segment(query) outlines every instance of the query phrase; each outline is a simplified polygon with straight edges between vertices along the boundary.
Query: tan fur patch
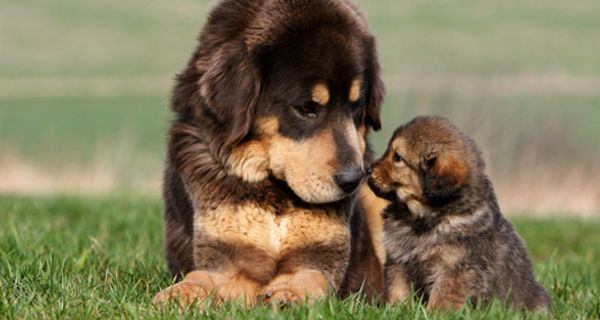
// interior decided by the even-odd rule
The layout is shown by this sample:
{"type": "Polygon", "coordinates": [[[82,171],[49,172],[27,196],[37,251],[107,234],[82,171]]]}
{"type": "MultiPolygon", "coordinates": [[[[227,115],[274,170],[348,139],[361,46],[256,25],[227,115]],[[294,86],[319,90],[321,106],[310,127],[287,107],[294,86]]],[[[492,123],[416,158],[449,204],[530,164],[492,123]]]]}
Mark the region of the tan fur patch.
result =
{"type": "Polygon", "coordinates": [[[463,160],[451,155],[443,154],[438,157],[435,167],[436,172],[438,176],[443,176],[448,177],[451,182],[458,186],[463,185],[467,177],[468,173],[468,167],[463,160]]]}
{"type": "Polygon", "coordinates": [[[361,156],[365,154],[366,150],[366,127],[363,123],[358,129],[358,134],[359,146],[360,154],[361,156]]]}
{"type": "Polygon", "coordinates": [[[318,83],[313,87],[312,92],[312,100],[322,106],[323,106],[327,105],[330,99],[330,93],[328,87],[323,83],[318,83]]]}
{"type": "MultiPolygon", "coordinates": [[[[336,144],[333,129],[329,128],[320,131],[309,138],[298,141],[279,135],[279,121],[275,118],[269,117],[257,120],[256,130],[259,134],[262,145],[268,154],[269,172],[279,179],[286,181],[295,193],[306,202],[315,203],[326,203],[338,200],[346,194],[336,184],[333,178],[339,169],[336,157],[336,144]]],[[[363,166],[363,155],[366,149],[365,135],[366,127],[356,129],[351,121],[343,125],[345,138],[354,151],[354,165],[363,166]]]]}
{"type": "Polygon", "coordinates": [[[242,205],[221,205],[211,210],[206,210],[202,215],[198,215],[195,220],[195,229],[197,233],[201,233],[210,239],[218,239],[223,242],[240,244],[241,245],[250,245],[269,253],[274,257],[278,252],[278,243],[282,240],[272,234],[273,230],[277,230],[279,221],[273,213],[266,210],[253,203],[249,203],[242,205]]]}
{"type": "Polygon", "coordinates": [[[409,150],[408,145],[406,139],[402,137],[397,137],[392,143],[392,149],[406,159],[410,161],[412,160],[412,155],[407,151],[409,150]]]}
{"type": "Polygon", "coordinates": [[[323,260],[332,263],[338,262],[337,268],[322,271],[324,276],[333,289],[338,290],[342,282],[346,267],[347,259],[350,253],[350,232],[345,219],[336,209],[314,208],[308,209],[292,208],[293,211],[282,214],[288,216],[287,231],[281,244],[280,251],[281,260],[277,272],[286,273],[296,273],[314,265],[315,261],[323,260]]]}
{"type": "Polygon", "coordinates": [[[335,143],[332,130],[326,129],[308,139],[297,141],[278,135],[278,122],[274,119],[264,119],[259,121],[259,130],[263,135],[268,147],[270,169],[274,176],[287,182],[297,195],[307,202],[324,203],[338,200],[343,194],[333,179],[336,170],[335,143]]]}
{"type": "Polygon", "coordinates": [[[385,250],[383,244],[383,211],[388,204],[389,203],[385,200],[376,196],[370,188],[365,183],[360,187],[359,194],[359,203],[362,211],[367,220],[366,222],[370,232],[376,256],[382,266],[385,264],[385,250]]]}
{"type": "Polygon", "coordinates": [[[342,241],[350,239],[349,231],[344,219],[336,212],[332,210],[320,209],[316,208],[308,209],[294,208],[292,212],[283,214],[283,216],[287,216],[286,233],[281,244],[281,252],[287,251],[291,251],[299,247],[305,247],[311,244],[330,245],[332,241],[342,241]]]}
{"type": "Polygon", "coordinates": [[[360,97],[362,81],[360,79],[356,79],[352,81],[349,92],[348,100],[352,103],[357,102],[360,97]]]}
{"type": "Polygon", "coordinates": [[[409,297],[410,293],[410,286],[404,269],[398,264],[394,264],[386,267],[386,299],[388,303],[393,304],[399,303],[405,301],[409,297]]]}
{"type": "Polygon", "coordinates": [[[227,161],[228,171],[233,174],[241,178],[248,183],[263,181],[268,175],[269,163],[268,154],[263,143],[260,141],[253,140],[238,146],[233,149],[227,161]]]}
{"type": "Polygon", "coordinates": [[[307,270],[301,270],[293,274],[284,274],[276,277],[267,287],[263,289],[262,294],[268,297],[267,301],[278,305],[299,302],[305,302],[312,303],[317,299],[325,297],[330,290],[327,280],[321,272],[317,270],[305,269],[307,270]]]}

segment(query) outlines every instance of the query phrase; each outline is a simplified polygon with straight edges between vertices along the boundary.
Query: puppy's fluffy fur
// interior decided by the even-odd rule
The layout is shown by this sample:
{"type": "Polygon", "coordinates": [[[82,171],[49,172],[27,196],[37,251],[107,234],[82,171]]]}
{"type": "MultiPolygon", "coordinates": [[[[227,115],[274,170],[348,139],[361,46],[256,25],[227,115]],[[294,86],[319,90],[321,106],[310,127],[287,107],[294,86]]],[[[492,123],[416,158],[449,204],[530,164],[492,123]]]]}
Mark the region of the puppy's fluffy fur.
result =
{"type": "Polygon", "coordinates": [[[384,212],[384,242],[387,254],[386,271],[386,295],[389,302],[394,303],[404,300],[412,289],[423,296],[429,308],[459,308],[467,301],[479,303],[497,298],[514,307],[530,309],[547,309],[550,304],[549,296],[536,281],[523,243],[499,210],[491,182],[484,172],[484,163],[479,150],[475,143],[447,120],[440,117],[419,117],[396,130],[383,157],[374,164],[369,180],[369,185],[378,196],[388,199],[391,203],[384,212]]]}

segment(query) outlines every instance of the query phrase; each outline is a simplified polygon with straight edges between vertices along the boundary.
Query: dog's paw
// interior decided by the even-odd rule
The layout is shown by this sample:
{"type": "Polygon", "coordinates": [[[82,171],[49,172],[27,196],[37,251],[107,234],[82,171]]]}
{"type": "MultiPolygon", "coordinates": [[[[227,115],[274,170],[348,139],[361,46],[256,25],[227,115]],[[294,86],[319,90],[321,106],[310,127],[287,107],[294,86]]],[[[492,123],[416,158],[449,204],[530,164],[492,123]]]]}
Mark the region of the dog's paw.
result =
{"type": "Polygon", "coordinates": [[[194,271],[187,274],[183,280],[163,290],[154,297],[153,302],[156,305],[163,305],[171,302],[175,302],[182,306],[187,306],[195,304],[199,305],[206,301],[211,295],[215,289],[215,281],[214,276],[207,272],[201,271],[194,271]]]}
{"type": "Polygon", "coordinates": [[[211,294],[210,290],[201,284],[183,280],[183,281],[178,283],[161,291],[153,298],[153,302],[155,305],[162,306],[169,303],[176,303],[187,306],[195,304],[200,304],[206,300],[211,294]]]}
{"type": "Polygon", "coordinates": [[[271,289],[267,289],[262,292],[260,296],[263,303],[278,306],[286,306],[292,304],[304,302],[305,296],[298,294],[297,290],[291,288],[287,288],[283,287],[281,288],[271,289]]]}
{"type": "Polygon", "coordinates": [[[261,295],[263,303],[268,303],[275,305],[283,306],[298,303],[307,303],[312,304],[318,299],[325,298],[329,290],[327,281],[321,272],[313,270],[303,270],[293,274],[281,275],[277,277],[266,287],[261,291],[261,295]]]}

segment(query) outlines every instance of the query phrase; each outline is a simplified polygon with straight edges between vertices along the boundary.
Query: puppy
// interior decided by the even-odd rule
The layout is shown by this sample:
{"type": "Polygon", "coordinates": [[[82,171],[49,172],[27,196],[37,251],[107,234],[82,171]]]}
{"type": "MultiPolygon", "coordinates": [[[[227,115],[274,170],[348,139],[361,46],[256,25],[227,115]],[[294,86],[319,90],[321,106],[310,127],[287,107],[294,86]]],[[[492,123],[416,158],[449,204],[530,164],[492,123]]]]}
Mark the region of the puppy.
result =
{"type": "Polygon", "coordinates": [[[374,164],[367,182],[375,194],[390,201],[389,205],[384,211],[384,243],[387,257],[385,271],[387,302],[396,303],[407,298],[412,288],[427,302],[428,309],[458,309],[467,301],[474,303],[484,303],[494,298],[507,302],[510,306],[527,309],[546,310],[550,305],[549,296],[536,281],[523,243],[510,224],[501,214],[491,182],[485,174],[481,153],[473,140],[464,134],[446,119],[439,117],[418,117],[396,130],[383,157],[374,164]]]}

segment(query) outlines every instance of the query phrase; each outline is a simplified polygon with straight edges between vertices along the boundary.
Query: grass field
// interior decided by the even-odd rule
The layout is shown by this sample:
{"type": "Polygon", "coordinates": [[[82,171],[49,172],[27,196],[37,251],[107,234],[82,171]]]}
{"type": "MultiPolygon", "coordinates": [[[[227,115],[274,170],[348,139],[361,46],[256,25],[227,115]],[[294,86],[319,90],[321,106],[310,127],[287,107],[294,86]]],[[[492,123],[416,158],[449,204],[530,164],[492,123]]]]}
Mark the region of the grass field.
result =
{"type": "MultiPolygon", "coordinates": [[[[600,4],[594,0],[580,0],[575,4],[557,0],[502,1],[434,0],[427,1],[359,0],[377,40],[388,96],[383,109],[383,130],[372,137],[373,147],[380,154],[394,128],[418,114],[438,114],[447,116],[475,138],[483,146],[491,175],[497,186],[500,199],[509,210],[542,214],[562,212],[588,216],[600,214],[600,189],[593,181],[600,179],[600,149],[596,147],[600,134],[600,65],[596,56],[600,48],[600,4]]],[[[199,30],[215,0],[175,0],[164,3],[139,0],[125,1],[26,0],[0,3],[0,192],[21,193],[104,193],[122,190],[157,194],[163,161],[164,133],[170,117],[167,107],[171,81],[187,60],[199,30]]]]}
{"type": "MultiPolygon", "coordinates": [[[[157,310],[150,303],[154,294],[171,283],[162,254],[162,230],[160,206],[156,200],[122,196],[102,198],[56,197],[0,197],[0,212],[2,216],[0,227],[0,318],[62,318],[129,318],[180,317],[176,309],[157,310]]],[[[600,315],[600,221],[569,219],[535,219],[519,218],[512,221],[524,239],[534,263],[538,279],[551,293],[554,305],[553,314],[556,319],[598,319],[600,315]]],[[[353,318],[376,319],[460,319],[464,317],[479,319],[500,318],[522,318],[522,313],[504,309],[498,305],[480,309],[466,308],[459,313],[442,315],[427,314],[417,300],[400,307],[376,307],[358,299],[343,301],[332,298],[313,307],[301,306],[280,310],[266,306],[247,311],[234,304],[207,311],[205,315],[194,309],[184,314],[190,317],[204,315],[216,319],[245,318],[274,319],[349,319],[353,318]]]]}

